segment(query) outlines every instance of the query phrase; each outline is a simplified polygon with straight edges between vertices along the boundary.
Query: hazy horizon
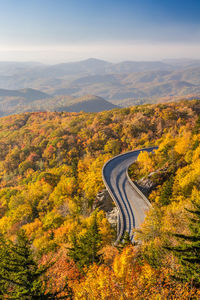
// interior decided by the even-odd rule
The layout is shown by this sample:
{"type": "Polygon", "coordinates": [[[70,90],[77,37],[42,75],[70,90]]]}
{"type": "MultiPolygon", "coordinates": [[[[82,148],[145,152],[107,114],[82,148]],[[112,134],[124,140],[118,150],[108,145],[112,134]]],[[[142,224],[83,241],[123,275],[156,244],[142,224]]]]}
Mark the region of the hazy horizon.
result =
{"type": "Polygon", "coordinates": [[[188,60],[189,61],[200,61],[200,58],[188,57],[164,57],[160,59],[120,59],[118,60],[106,59],[98,57],[84,57],[86,58],[75,59],[56,61],[52,61],[30,60],[1,60],[0,58],[0,63],[19,63],[45,65],[54,65],[66,63],[78,63],[84,61],[86,61],[92,59],[101,61],[101,60],[106,62],[116,64],[126,62],[161,62],[168,63],[168,61],[178,61],[183,62],[188,60]]]}
{"type": "Polygon", "coordinates": [[[114,62],[125,60],[145,61],[150,60],[161,60],[165,58],[175,58],[188,57],[194,59],[200,59],[200,20],[199,16],[200,4],[198,0],[183,1],[177,0],[150,1],[146,0],[104,0],[100,2],[89,0],[57,0],[28,0],[11,0],[0,3],[0,61],[38,61],[50,64],[73,61],[78,61],[93,57],[114,62]]]}
{"type": "Polygon", "coordinates": [[[132,47],[124,45],[113,45],[113,47],[109,46],[104,48],[100,51],[100,47],[95,47],[97,51],[91,51],[91,48],[94,49],[92,45],[87,48],[84,46],[82,51],[78,50],[81,47],[69,47],[57,49],[48,48],[26,49],[8,50],[4,50],[0,49],[0,62],[36,62],[46,64],[57,64],[62,63],[75,62],[85,60],[92,58],[108,61],[112,63],[119,63],[123,61],[161,61],[171,59],[189,59],[200,60],[200,45],[195,47],[189,46],[184,47],[180,45],[179,46],[161,45],[144,45],[137,45],[132,47]],[[148,55],[145,53],[148,47],[148,55]],[[101,55],[101,51],[106,53],[101,55]],[[166,55],[162,54],[166,51],[166,55]],[[189,55],[192,51],[193,55],[189,55]]]}

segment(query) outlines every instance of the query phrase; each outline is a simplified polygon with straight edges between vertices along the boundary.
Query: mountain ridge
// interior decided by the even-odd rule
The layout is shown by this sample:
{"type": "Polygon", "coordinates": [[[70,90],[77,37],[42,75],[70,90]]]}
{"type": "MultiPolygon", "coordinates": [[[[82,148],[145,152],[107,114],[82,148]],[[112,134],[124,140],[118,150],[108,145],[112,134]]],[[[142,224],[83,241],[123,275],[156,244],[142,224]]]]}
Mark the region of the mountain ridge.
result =
{"type": "Polygon", "coordinates": [[[3,101],[5,105],[10,105],[12,100],[12,104],[23,105],[25,97],[28,102],[52,98],[59,96],[77,98],[87,94],[96,95],[120,106],[126,106],[128,101],[129,105],[148,103],[156,103],[162,98],[174,97],[174,101],[178,97],[180,98],[193,96],[199,98],[200,94],[200,60],[184,59],[177,60],[147,61],[124,61],[117,63],[113,63],[94,58],[90,58],[77,62],[71,62],[52,65],[44,65],[36,63],[0,63],[0,88],[3,90],[7,89],[17,91],[18,94],[14,95],[10,90],[10,95],[4,95],[2,91],[1,104],[3,101]],[[31,89],[40,92],[45,94],[31,95],[31,89]],[[16,97],[17,99],[2,99],[2,97],[16,97]],[[22,89],[30,89],[24,92],[22,89]],[[10,100],[10,104],[5,102],[10,100]],[[23,98],[22,102],[19,98],[23,98]]]}
{"type": "Polygon", "coordinates": [[[14,90],[4,89],[0,89],[0,97],[21,97],[25,98],[29,100],[36,100],[44,98],[46,98],[50,97],[49,95],[45,93],[35,89],[29,88],[23,88],[25,89],[14,90]]]}
{"type": "Polygon", "coordinates": [[[78,112],[82,111],[87,112],[96,112],[105,111],[118,108],[120,107],[100,97],[93,95],[86,95],[78,98],[67,96],[58,96],[51,98],[51,97],[33,100],[33,101],[25,99],[18,97],[10,97],[8,100],[7,98],[2,102],[0,96],[0,117],[12,114],[27,112],[42,111],[57,111],[78,112]]]}

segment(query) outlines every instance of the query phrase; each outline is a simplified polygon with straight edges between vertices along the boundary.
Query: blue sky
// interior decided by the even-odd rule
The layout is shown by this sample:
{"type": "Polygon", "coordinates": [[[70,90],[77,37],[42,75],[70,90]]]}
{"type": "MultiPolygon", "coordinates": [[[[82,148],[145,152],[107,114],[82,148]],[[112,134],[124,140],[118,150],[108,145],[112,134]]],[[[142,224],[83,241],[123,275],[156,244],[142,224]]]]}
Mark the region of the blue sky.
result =
{"type": "Polygon", "coordinates": [[[200,58],[200,0],[173,0],[122,0],[18,0],[0,0],[0,60],[39,60],[43,61],[54,62],[84,59],[91,56],[105,59],[122,60],[130,59],[134,60],[145,60],[166,57],[186,57],[200,58]]]}

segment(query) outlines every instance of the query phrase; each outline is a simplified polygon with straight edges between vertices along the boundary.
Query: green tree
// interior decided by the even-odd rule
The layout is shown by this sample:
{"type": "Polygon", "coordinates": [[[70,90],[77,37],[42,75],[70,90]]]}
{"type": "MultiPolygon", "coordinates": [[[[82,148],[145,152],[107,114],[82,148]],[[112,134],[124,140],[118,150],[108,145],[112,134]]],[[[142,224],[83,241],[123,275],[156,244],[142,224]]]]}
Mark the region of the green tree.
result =
{"type": "Polygon", "coordinates": [[[178,234],[173,235],[178,238],[179,242],[178,246],[171,247],[167,247],[167,249],[173,252],[175,256],[177,256],[182,268],[181,268],[180,272],[177,273],[175,277],[180,280],[189,282],[196,287],[200,287],[200,205],[195,202],[193,202],[194,208],[193,210],[186,210],[191,213],[189,229],[191,234],[190,235],[178,234]]]}
{"type": "Polygon", "coordinates": [[[9,289],[9,285],[10,283],[8,280],[8,273],[4,266],[7,266],[8,262],[8,259],[11,253],[8,248],[7,245],[8,242],[6,243],[2,235],[0,238],[0,298],[1,300],[3,296],[8,293],[9,289]]]}
{"type": "Polygon", "coordinates": [[[91,224],[84,235],[79,237],[74,233],[73,232],[72,239],[72,246],[69,251],[69,256],[74,260],[77,265],[79,269],[83,269],[83,267],[93,263],[96,262],[97,264],[100,260],[100,256],[99,251],[101,249],[102,243],[102,238],[97,221],[97,210],[93,213],[92,218],[92,220],[91,224]]]}
{"type": "Polygon", "coordinates": [[[165,181],[162,187],[161,191],[160,198],[159,200],[162,205],[166,205],[170,204],[170,198],[172,195],[174,180],[174,178],[172,174],[167,181],[165,181]]]}
{"type": "Polygon", "coordinates": [[[1,237],[1,243],[0,252],[1,256],[0,267],[0,290],[3,295],[8,294],[8,298],[15,299],[52,299],[49,294],[45,294],[45,288],[42,281],[41,276],[45,273],[49,266],[39,266],[36,260],[34,259],[33,252],[31,248],[31,243],[28,239],[24,231],[22,229],[18,234],[16,244],[10,241],[6,241],[1,237]]]}

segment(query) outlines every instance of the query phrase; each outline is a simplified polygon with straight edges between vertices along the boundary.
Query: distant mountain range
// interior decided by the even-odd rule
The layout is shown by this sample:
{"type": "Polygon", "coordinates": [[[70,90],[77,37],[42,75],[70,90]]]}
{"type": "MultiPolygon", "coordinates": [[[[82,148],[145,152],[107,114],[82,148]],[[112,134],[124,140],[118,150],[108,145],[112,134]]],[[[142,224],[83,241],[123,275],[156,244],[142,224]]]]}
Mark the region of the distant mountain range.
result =
{"type": "MultiPolygon", "coordinates": [[[[69,104],[79,98],[83,99],[83,95],[98,95],[100,99],[104,98],[115,105],[124,106],[145,103],[154,103],[163,99],[168,100],[172,100],[182,98],[200,97],[200,60],[182,59],[177,59],[149,62],[143,62],[127,61],[115,64],[101,60],[91,58],[80,62],[65,63],[54,65],[47,65],[29,62],[25,63],[15,62],[0,62],[0,111],[4,114],[23,111],[25,108],[29,110],[40,108],[47,111],[51,108],[55,110],[69,108],[69,104]]],[[[77,110],[80,104],[77,106],[73,104],[72,109],[77,110]]],[[[95,106],[97,110],[97,98],[95,106]]],[[[84,105],[84,111],[87,100],[84,105]]]]}
{"type": "Polygon", "coordinates": [[[27,89],[15,90],[0,89],[0,98],[11,97],[16,97],[25,99],[29,102],[36,100],[48,98],[50,97],[49,95],[45,93],[38,90],[33,89],[29,88],[25,88],[27,89]]]}

